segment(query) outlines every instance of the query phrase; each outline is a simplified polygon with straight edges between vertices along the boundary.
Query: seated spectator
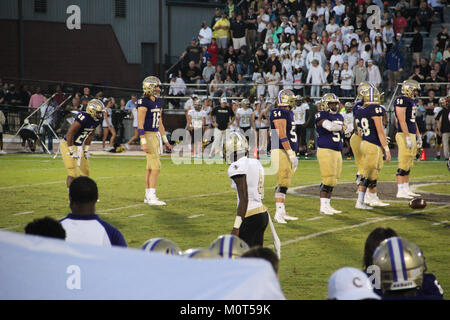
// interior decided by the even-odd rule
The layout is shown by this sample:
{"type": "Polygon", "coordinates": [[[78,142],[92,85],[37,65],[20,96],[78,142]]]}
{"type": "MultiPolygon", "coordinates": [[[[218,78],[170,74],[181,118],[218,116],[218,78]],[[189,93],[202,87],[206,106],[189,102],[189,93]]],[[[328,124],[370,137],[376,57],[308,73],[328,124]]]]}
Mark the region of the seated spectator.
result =
{"type": "Polygon", "coordinates": [[[227,74],[226,79],[224,82],[224,86],[223,87],[225,92],[224,93],[226,97],[233,97],[235,94],[235,83],[232,79],[230,75],[231,74],[227,74]]]}
{"type": "Polygon", "coordinates": [[[329,279],[328,284],[328,293],[327,300],[381,300],[380,296],[374,293],[372,285],[367,275],[362,271],[352,267],[343,267],[334,272],[329,279]]]}
{"type": "Polygon", "coordinates": [[[444,0],[428,0],[427,2],[428,4],[432,9],[436,15],[439,15],[440,21],[442,23],[444,23],[444,6],[446,3],[446,1],[444,0]]]}
{"type": "Polygon", "coordinates": [[[236,69],[236,65],[233,63],[227,65],[227,72],[226,74],[230,76],[231,80],[236,83],[238,80],[238,74],[236,69]]]}
{"type": "Polygon", "coordinates": [[[250,88],[247,84],[248,84],[248,82],[243,76],[241,73],[238,73],[237,78],[237,84],[241,84],[238,86],[236,86],[236,96],[241,97],[247,97],[249,96],[250,88]]]}
{"type": "Polygon", "coordinates": [[[237,56],[235,51],[234,51],[232,46],[229,46],[227,52],[223,55],[224,63],[224,68],[226,69],[228,66],[229,65],[233,63],[236,64],[238,60],[237,61],[237,56]]]}
{"type": "MultiPolygon", "coordinates": [[[[434,70],[434,69],[430,71],[430,76],[426,78],[425,82],[430,83],[434,83],[445,82],[446,79],[442,78],[438,76],[436,70],[434,70]]],[[[428,84],[426,85],[425,86],[425,91],[433,90],[434,91],[439,95],[443,95],[443,92],[441,92],[441,86],[442,88],[444,87],[438,84],[428,84]]]]}
{"type": "Polygon", "coordinates": [[[25,234],[42,236],[47,237],[55,238],[64,240],[66,237],[66,233],[60,222],[52,218],[48,217],[43,217],[45,218],[35,219],[26,225],[25,230],[25,234]]]}
{"type": "Polygon", "coordinates": [[[210,53],[208,52],[206,47],[202,47],[202,56],[201,61],[200,70],[202,70],[206,67],[207,63],[211,58],[212,57],[210,53]]]}
{"type": "Polygon", "coordinates": [[[98,192],[97,185],[91,178],[84,176],[80,176],[73,180],[69,188],[69,197],[71,213],[60,221],[66,233],[66,241],[74,243],[79,243],[106,246],[119,246],[126,247],[127,245],[120,231],[98,217],[95,213],[95,208],[98,198],[98,192]]]}
{"type": "Polygon", "coordinates": [[[437,63],[441,62],[441,61],[443,57],[442,52],[436,47],[435,46],[432,50],[432,52],[430,54],[430,63],[437,63]]]}
{"type": "MultiPolygon", "coordinates": [[[[188,66],[185,70],[184,68],[183,76],[183,80],[184,80],[186,84],[200,84],[200,82],[202,74],[199,67],[197,67],[194,61],[190,61],[188,66]]],[[[194,88],[190,87],[189,86],[188,91],[192,91],[193,89],[194,88]]]]}
{"type": "Polygon", "coordinates": [[[425,79],[429,77],[431,74],[431,68],[426,59],[424,58],[420,58],[420,72],[424,77],[425,75],[425,79]]]}
{"type": "Polygon", "coordinates": [[[224,90],[223,83],[221,79],[221,77],[219,73],[216,73],[213,80],[210,83],[209,90],[210,94],[214,97],[221,97],[223,94],[224,90]]]}
{"type": "Polygon", "coordinates": [[[186,68],[191,61],[193,61],[195,65],[199,66],[201,61],[202,53],[201,47],[197,44],[197,39],[198,38],[194,37],[191,39],[191,43],[182,54],[180,57],[181,60],[183,60],[183,67],[186,68]]]}
{"type": "Polygon", "coordinates": [[[248,46],[245,46],[241,47],[240,52],[237,57],[237,63],[236,68],[237,66],[237,72],[240,73],[244,74],[245,73],[250,76],[252,74],[253,68],[252,57],[247,47],[248,46]]]}
{"type": "Polygon", "coordinates": [[[216,72],[216,69],[214,65],[213,67],[211,60],[208,60],[206,66],[203,70],[202,75],[202,83],[210,83],[210,82],[213,78],[213,77],[216,72]]]}
{"type": "MultiPolygon", "coordinates": [[[[170,86],[169,89],[169,96],[176,97],[181,97],[185,96],[186,92],[186,87],[184,81],[182,77],[178,77],[173,74],[170,74],[169,77],[170,86]]],[[[169,99],[169,101],[175,108],[179,109],[180,107],[180,99],[176,98],[174,99],[169,99]]]]}

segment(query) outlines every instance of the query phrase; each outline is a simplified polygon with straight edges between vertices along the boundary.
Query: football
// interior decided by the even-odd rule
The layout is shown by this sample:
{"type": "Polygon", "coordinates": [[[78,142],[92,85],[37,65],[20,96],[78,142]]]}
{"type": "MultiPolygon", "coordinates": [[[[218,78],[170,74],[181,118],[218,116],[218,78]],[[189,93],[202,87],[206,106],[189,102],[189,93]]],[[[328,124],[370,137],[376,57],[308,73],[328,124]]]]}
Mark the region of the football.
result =
{"type": "Polygon", "coordinates": [[[426,201],[423,199],[419,198],[415,198],[415,199],[410,200],[409,205],[412,209],[422,209],[426,207],[426,201]]]}

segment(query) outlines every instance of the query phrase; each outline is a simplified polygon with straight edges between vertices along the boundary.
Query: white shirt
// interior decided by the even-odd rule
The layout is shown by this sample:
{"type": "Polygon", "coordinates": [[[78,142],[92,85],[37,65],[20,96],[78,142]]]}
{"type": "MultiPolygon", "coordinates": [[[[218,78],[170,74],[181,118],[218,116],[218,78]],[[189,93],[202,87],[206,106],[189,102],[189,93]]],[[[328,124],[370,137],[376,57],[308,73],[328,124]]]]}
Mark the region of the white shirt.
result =
{"type": "Polygon", "coordinates": [[[321,85],[321,84],[326,82],[325,78],[324,80],[324,75],[323,70],[321,66],[316,66],[318,67],[311,66],[311,67],[309,70],[307,78],[306,83],[310,83],[313,85],[321,85]]]}
{"type": "Polygon", "coordinates": [[[341,79],[342,77],[341,84],[341,89],[349,90],[352,89],[352,83],[353,73],[350,69],[348,70],[343,69],[341,72],[341,79]],[[344,79],[347,77],[349,77],[349,79],[344,79]]]}
{"type": "MultiPolygon", "coordinates": [[[[110,126],[112,126],[112,118],[111,120],[112,114],[112,109],[110,108],[105,108],[105,112],[107,116],[109,123],[110,126]]],[[[102,126],[106,128],[107,126],[106,117],[104,117],[103,121],[102,126]]]]}
{"type": "Polygon", "coordinates": [[[332,48],[334,44],[337,49],[338,47],[339,52],[342,52],[342,46],[341,42],[336,40],[337,41],[330,41],[327,45],[327,51],[332,52],[333,49],[332,48]]]}
{"type": "Polygon", "coordinates": [[[355,39],[358,41],[358,45],[359,43],[360,42],[358,34],[354,33],[347,33],[343,38],[343,44],[346,45],[350,47],[351,42],[354,38],[355,39]]]}
{"type": "Polygon", "coordinates": [[[43,124],[45,125],[49,125],[52,123],[53,119],[53,113],[55,110],[55,109],[51,104],[50,106],[47,104],[42,104],[40,111],[42,118],[45,114],[45,118],[43,124]]]}
{"type": "Polygon", "coordinates": [[[211,106],[207,106],[206,109],[204,106],[202,109],[205,114],[206,121],[206,125],[208,125],[208,127],[211,123],[210,117],[209,117],[212,110],[211,106]]]}
{"type": "Polygon", "coordinates": [[[392,27],[389,30],[385,27],[384,27],[382,33],[383,39],[387,44],[391,44],[393,43],[393,39],[395,36],[394,31],[392,27]]]}
{"type": "Polygon", "coordinates": [[[331,34],[336,32],[339,28],[340,27],[336,24],[328,24],[325,29],[326,29],[327,32],[331,35],[331,34]]]}
{"type": "Polygon", "coordinates": [[[195,109],[191,109],[188,113],[188,114],[191,118],[191,122],[190,124],[194,129],[198,129],[202,128],[203,124],[203,118],[206,118],[205,113],[203,110],[197,111],[195,109]]]}
{"type": "Polygon", "coordinates": [[[330,65],[332,70],[334,70],[334,66],[335,62],[338,62],[340,67],[342,66],[344,62],[342,57],[339,53],[338,55],[332,55],[330,59],[330,65]]]}
{"type": "Polygon", "coordinates": [[[294,80],[293,76],[291,72],[287,72],[283,80],[282,79],[283,85],[283,89],[293,89],[293,84],[294,80]]]}
{"type": "Polygon", "coordinates": [[[348,113],[344,112],[346,113],[342,113],[342,115],[344,119],[344,124],[346,127],[345,134],[349,134],[350,133],[353,131],[353,114],[352,112],[348,113]]]}
{"type": "Polygon", "coordinates": [[[211,43],[212,39],[212,31],[210,27],[206,27],[208,28],[201,28],[199,32],[199,36],[201,36],[204,38],[199,37],[200,41],[199,40],[200,45],[205,45],[211,43]]]}
{"type": "Polygon", "coordinates": [[[378,85],[382,83],[382,80],[380,72],[378,66],[374,65],[373,64],[371,68],[369,67],[367,68],[368,76],[368,82],[372,84],[376,84],[378,85]]]}
{"type": "Polygon", "coordinates": [[[177,77],[175,82],[170,81],[170,83],[169,94],[176,95],[181,92],[184,96],[186,88],[186,86],[184,80],[181,78],[177,77]]]}
{"type": "Polygon", "coordinates": [[[239,127],[243,128],[247,128],[251,126],[251,116],[253,112],[254,111],[250,108],[245,109],[243,108],[239,108],[236,113],[239,117],[239,124],[238,122],[239,127]]]}
{"type": "Polygon", "coordinates": [[[292,110],[294,114],[294,120],[296,125],[299,124],[304,124],[306,120],[306,110],[308,110],[310,109],[308,104],[304,103],[299,106],[297,106],[292,110]]]}
{"type": "Polygon", "coordinates": [[[137,108],[133,108],[131,111],[133,116],[133,127],[136,128],[138,127],[138,115],[137,108]]]}
{"type": "MultiPolygon", "coordinates": [[[[237,161],[233,162],[228,169],[228,174],[230,178],[237,175],[246,175],[247,188],[248,196],[248,200],[247,211],[258,208],[263,207],[262,199],[264,198],[264,169],[258,159],[250,159],[246,157],[242,157],[237,161]]],[[[231,187],[237,191],[237,187],[234,181],[232,179],[231,187]]],[[[239,204],[239,195],[237,195],[237,207],[239,204]]]]}
{"type": "Polygon", "coordinates": [[[252,79],[253,82],[254,80],[254,82],[259,84],[263,84],[265,81],[263,74],[262,74],[258,72],[254,72],[252,79]]]}
{"type": "Polygon", "coordinates": [[[343,15],[345,12],[345,5],[341,4],[342,5],[337,5],[332,9],[336,14],[337,15],[343,15]]]}
{"type": "Polygon", "coordinates": [[[258,16],[258,18],[261,17],[261,20],[263,20],[258,24],[258,28],[257,32],[261,32],[266,29],[266,24],[262,22],[262,21],[269,22],[270,20],[270,18],[268,14],[264,14],[262,17],[260,16],[258,16]]]}

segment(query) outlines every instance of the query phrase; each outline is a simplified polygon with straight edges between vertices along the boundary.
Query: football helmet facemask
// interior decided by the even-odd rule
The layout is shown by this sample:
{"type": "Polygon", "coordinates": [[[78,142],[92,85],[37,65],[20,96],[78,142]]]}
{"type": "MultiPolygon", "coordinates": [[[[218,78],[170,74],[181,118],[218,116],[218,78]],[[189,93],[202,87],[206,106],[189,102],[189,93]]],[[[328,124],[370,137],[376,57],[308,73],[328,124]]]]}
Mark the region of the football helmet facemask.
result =
{"type": "Polygon", "coordinates": [[[237,132],[231,132],[229,136],[228,135],[225,143],[226,159],[229,164],[237,160],[232,160],[232,156],[234,159],[234,154],[235,152],[243,155],[244,156],[246,155],[249,149],[248,143],[246,137],[241,134],[243,133],[237,132]]]}
{"type": "Polygon", "coordinates": [[[246,251],[250,249],[246,242],[234,235],[228,234],[230,235],[222,235],[220,236],[210,244],[209,249],[218,254],[223,258],[238,258],[242,256],[246,251]]]}
{"type": "Polygon", "coordinates": [[[212,258],[210,259],[217,258],[223,258],[216,252],[208,249],[198,248],[191,248],[182,253],[183,257],[199,259],[205,259],[212,258]]]}
{"type": "Polygon", "coordinates": [[[339,100],[337,96],[335,94],[331,93],[327,93],[322,97],[321,104],[322,109],[326,111],[334,114],[338,112],[339,108],[339,100]]]}
{"type": "Polygon", "coordinates": [[[99,100],[97,99],[93,99],[89,101],[86,108],[86,112],[96,121],[100,120],[103,116],[103,112],[105,108],[104,104],[99,100]]]}
{"type": "Polygon", "coordinates": [[[169,255],[174,255],[176,256],[181,254],[182,252],[181,248],[171,240],[163,238],[153,238],[148,240],[143,244],[142,248],[144,251],[161,253],[169,255]]]}
{"type": "Polygon", "coordinates": [[[278,107],[289,107],[289,109],[293,109],[291,108],[295,107],[295,99],[296,97],[293,91],[289,89],[284,89],[280,91],[277,98],[277,103],[278,107]]]}
{"type": "Polygon", "coordinates": [[[161,90],[161,82],[158,77],[153,76],[149,76],[144,79],[142,84],[143,90],[145,96],[157,96],[160,94],[160,90],[157,90],[158,86],[161,90]]]}
{"type": "Polygon", "coordinates": [[[244,98],[244,99],[241,100],[240,105],[243,107],[249,107],[250,105],[250,104],[249,100],[244,98]]]}
{"type": "Polygon", "coordinates": [[[383,292],[413,289],[421,287],[423,280],[423,274],[426,270],[425,259],[420,249],[413,243],[403,238],[397,237],[393,237],[383,240],[373,254],[373,264],[380,268],[381,284],[381,288],[383,292]]]}
{"type": "Polygon", "coordinates": [[[357,99],[361,100],[363,99],[363,95],[362,92],[374,86],[368,82],[364,81],[360,83],[357,89],[357,99]]]}
{"type": "Polygon", "coordinates": [[[403,81],[401,89],[401,93],[407,97],[412,98],[414,98],[416,95],[415,91],[417,90],[420,91],[420,85],[416,80],[412,80],[408,79],[408,80],[403,81]]]}

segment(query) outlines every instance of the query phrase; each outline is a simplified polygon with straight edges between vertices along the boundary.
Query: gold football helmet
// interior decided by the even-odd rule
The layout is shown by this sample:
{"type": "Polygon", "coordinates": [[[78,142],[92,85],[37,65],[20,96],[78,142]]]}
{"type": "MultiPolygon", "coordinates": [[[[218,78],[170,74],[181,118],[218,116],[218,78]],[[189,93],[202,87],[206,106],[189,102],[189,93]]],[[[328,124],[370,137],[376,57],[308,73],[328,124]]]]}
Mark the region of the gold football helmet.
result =
{"type": "Polygon", "coordinates": [[[412,80],[408,79],[408,80],[403,81],[401,89],[401,93],[407,97],[412,98],[416,97],[415,96],[415,90],[421,91],[420,90],[420,85],[416,80],[412,80]]]}
{"type": "Polygon", "coordinates": [[[357,89],[357,98],[361,100],[363,99],[363,94],[362,92],[374,86],[368,82],[364,81],[360,83],[357,89]]]}
{"type": "Polygon", "coordinates": [[[339,109],[339,100],[337,96],[335,94],[331,93],[327,93],[322,97],[321,101],[321,105],[322,109],[331,113],[337,113],[339,109]],[[328,104],[333,104],[334,102],[334,107],[332,107],[328,104]]]}
{"type": "Polygon", "coordinates": [[[143,88],[144,95],[155,96],[159,94],[156,89],[157,87],[161,87],[161,82],[157,77],[153,76],[149,76],[144,79],[142,84],[143,88]]]}
{"type": "Polygon", "coordinates": [[[242,106],[247,106],[247,108],[250,104],[249,100],[245,98],[243,99],[242,99],[240,103],[242,106]]]}
{"type": "Polygon", "coordinates": [[[236,151],[245,155],[248,151],[249,148],[247,138],[240,133],[241,132],[231,132],[229,136],[226,137],[225,147],[226,157],[227,163],[231,163],[235,161],[237,161],[232,159],[232,157],[236,151]]]}
{"type": "Polygon", "coordinates": [[[89,101],[86,108],[86,112],[96,121],[100,120],[103,116],[103,112],[105,108],[104,104],[99,100],[97,99],[93,99],[89,101]]]}
{"type": "Polygon", "coordinates": [[[383,292],[392,291],[404,290],[417,288],[422,286],[423,278],[423,274],[426,270],[425,259],[420,248],[413,243],[403,238],[397,237],[392,237],[382,241],[373,254],[373,264],[380,268],[381,282],[381,288],[383,292]]]}
{"type": "Polygon", "coordinates": [[[381,104],[381,95],[378,89],[374,87],[372,87],[368,89],[361,92],[363,97],[363,102],[364,102],[363,106],[365,106],[369,104],[381,104]]]}
{"type": "Polygon", "coordinates": [[[208,249],[198,248],[192,248],[187,250],[181,254],[185,257],[190,258],[201,259],[205,259],[212,258],[210,259],[217,258],[223,258],[216,252],[208,249]]]}
{"type": "Polygon", "coordinates": [[[250,249],[246,242],[234,235],[228,234],[230,235],[222,235],[220,236],[210,244],[209,249],[218,254],[223,258],[238,258],[248,250],[250,249]]]}
{"type": "Polygon", "coordinates": [[[181,254],[182,252],[181,248],[171,240],[163,238],[153,238],[148,240],[143,244],[142,248],[144,251],[161,253],[169,255],[174,255],[176,256],[181,254]]]}
{"type": "Polygon", "coordinates": [[[277,102],[278,107],[289,107],[291,110],[295,105],[295,99],[296,97],[293,91],[289,89],[284,89],[280,91],[278,95],[277,102]]]}

